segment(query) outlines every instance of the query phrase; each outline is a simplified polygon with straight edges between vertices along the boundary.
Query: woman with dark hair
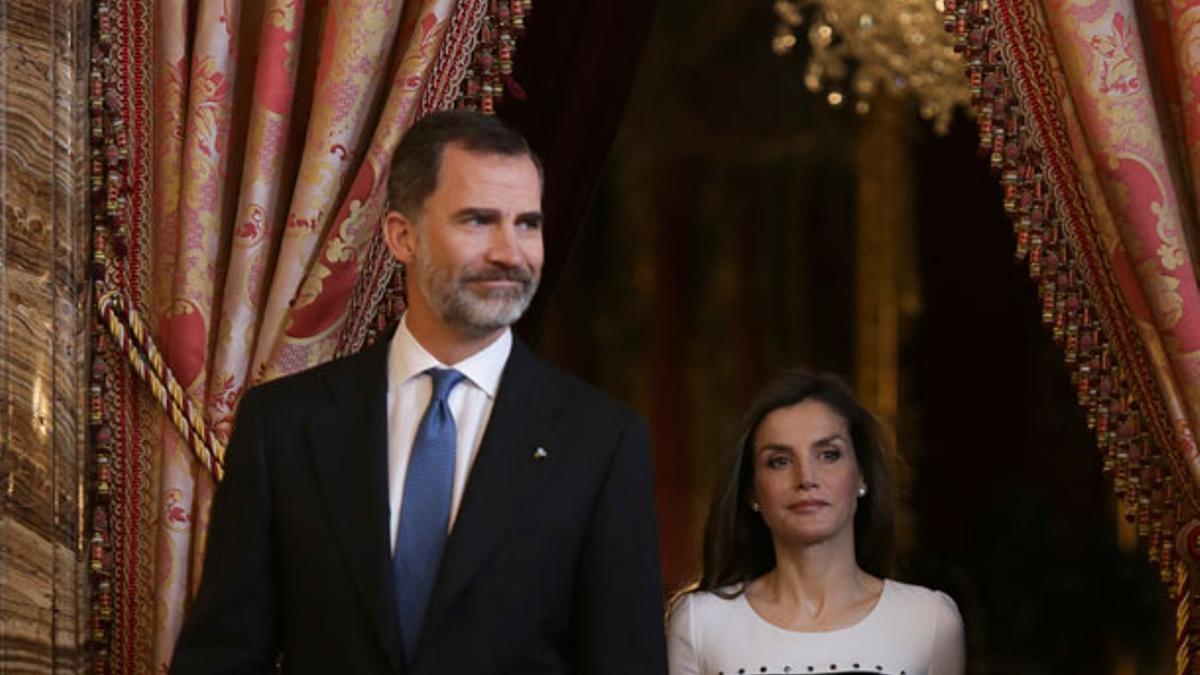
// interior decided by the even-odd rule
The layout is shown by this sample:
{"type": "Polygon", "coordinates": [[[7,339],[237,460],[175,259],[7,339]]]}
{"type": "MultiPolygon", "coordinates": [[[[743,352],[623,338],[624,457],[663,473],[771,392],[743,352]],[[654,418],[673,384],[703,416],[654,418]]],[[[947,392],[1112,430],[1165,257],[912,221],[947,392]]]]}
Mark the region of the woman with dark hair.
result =
{"type": "Polygon", "coordinates": [[[961,675],[964,669],[963,625],[954,601],[944,593],[887,579],[893,557],[895,489],[888,455],[878,423],[837,378],[794,369],[783,374],[765,388],[746,414],[739,440],[715,491],[705,532],[702,576],[695,588],[681,595],[669,613],[670,675],[735,675],[741,673],[864,673],[898,675],[961,675]]]}

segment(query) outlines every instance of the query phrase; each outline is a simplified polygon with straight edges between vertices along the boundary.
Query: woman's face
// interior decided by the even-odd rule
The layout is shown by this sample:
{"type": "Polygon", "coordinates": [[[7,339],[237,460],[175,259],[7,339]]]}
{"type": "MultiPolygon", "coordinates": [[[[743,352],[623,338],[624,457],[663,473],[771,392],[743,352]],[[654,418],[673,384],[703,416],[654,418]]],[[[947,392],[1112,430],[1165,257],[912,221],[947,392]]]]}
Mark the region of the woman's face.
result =
{"type": "Polygon", "coordinates": [[[854,452],[847,421],[824,402],[812,399],[774,410],[763,418],[753,439],[754,493],[751,498],[758,503],[764,521],[777,543],[805,546],[847,536],[853,542],[853,522],[860,490],[864,485],[854,452]]]}

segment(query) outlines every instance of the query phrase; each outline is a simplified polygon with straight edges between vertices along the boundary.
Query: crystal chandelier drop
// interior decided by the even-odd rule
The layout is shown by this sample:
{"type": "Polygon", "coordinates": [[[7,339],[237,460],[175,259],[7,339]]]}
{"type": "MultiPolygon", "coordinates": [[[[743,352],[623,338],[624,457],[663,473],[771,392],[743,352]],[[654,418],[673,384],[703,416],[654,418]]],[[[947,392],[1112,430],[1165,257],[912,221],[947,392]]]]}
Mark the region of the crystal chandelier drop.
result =
{"type": "Polygon", "coordinates": [[[811,55],[804,74],[804,84],[810,91],[822,94],[833,107],[852,106],[860,115],[869,112],[872,99],[883,90],[899,98],[912,94],[916,98],[921,118],[932,121],[938,133],[946,133],[956,107],[969,103],[970,95],[963,59],[954,49],[954,37],[944,30],[943,0],[776,0],[774,4],[779,23],[771,46],[777,55],[789,54],[797,44],[797,33],[805,34],[811,46],[811,55]]]}

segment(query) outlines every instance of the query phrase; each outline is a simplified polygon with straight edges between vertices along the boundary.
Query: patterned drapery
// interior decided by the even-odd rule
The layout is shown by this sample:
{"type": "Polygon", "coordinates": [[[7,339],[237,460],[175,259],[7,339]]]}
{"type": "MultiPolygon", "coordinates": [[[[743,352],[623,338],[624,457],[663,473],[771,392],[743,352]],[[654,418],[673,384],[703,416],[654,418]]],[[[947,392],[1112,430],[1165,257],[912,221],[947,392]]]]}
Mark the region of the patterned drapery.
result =
{"type": "Polygon", "coordinates": [[[1132,0],[946,0],[947,22],[966,54],[980,127],[981,146],[1001,180],[1016,235],[1018,257],[1026,259],[1043,301],[1043,317],[1063,351],[1116,494],[1178,606],[1179,672],[1199,668],[1200,608],[1196,603],[1200,469],[1195,433],[1200,429],[1200,291],[1196,278],[1196,177],[1200,175],[1200,2],[1179,0],[1136,3],[1132,0]]]}
{"type": "Polygon", "coordinates": [[[530,0],[98,0],[91,85],[96,325],[91,408],[95,484],[91,542],[94,672],[161,673],[169,661],[188,600],[198,583],[210,501],[238,399],[251,384],[311,367],[361,345],[378,321],[379,301],[391,292],[394,307],[398,278],[375,233],[384,205],[387,166],[402,133],[420,114],[458,104],[490,111],[502,92],[530,0]]]}

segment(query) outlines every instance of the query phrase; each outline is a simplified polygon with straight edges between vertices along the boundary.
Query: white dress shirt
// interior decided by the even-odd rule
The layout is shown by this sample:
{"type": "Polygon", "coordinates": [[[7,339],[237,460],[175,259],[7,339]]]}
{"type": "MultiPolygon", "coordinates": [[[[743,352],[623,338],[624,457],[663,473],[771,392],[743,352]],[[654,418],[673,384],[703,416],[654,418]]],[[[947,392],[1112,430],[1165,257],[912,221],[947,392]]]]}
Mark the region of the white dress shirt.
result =
{"type": "Polygon", "coordinates": [[[388,428],[388,481],[390,540],[393,553],[400,518],[407,467],[418,426],[432,396],[432,380],[424,372],[430,368],[454,368],[466,376],[449,394],[448,403],[456,425],[456,455],[449,525],[453,527],[462,499],[465,486],[489,419],[502,373],[512,347],[512,332],[507,330],[486,348],[455,364],[443,364],[418,343],[407,327],[406,314],[401,320],[391,341],[388,360],[387,424],[388,428]]]}

